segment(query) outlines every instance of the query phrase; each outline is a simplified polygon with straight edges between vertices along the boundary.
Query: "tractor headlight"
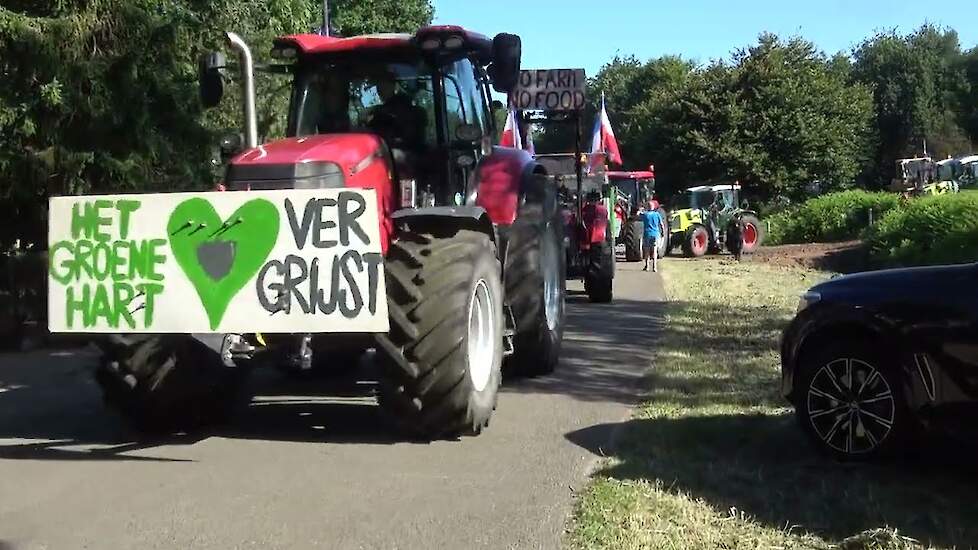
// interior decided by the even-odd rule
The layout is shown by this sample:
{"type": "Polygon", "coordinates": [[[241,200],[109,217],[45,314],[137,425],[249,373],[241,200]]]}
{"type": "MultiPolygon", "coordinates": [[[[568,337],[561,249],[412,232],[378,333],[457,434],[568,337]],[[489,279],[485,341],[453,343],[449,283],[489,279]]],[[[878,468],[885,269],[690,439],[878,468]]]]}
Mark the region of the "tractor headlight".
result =
{"type": "Polygon", "coordinates": [[[430,37],[422,41],[420,46],[422,50],[428,52],[432,52],[440,49],[443,44],[442,40],[438,37],[430,37]]]}
{"type": "Polygon", "coordinates": [[[294,189],[310,189],[341,188],[345,186],[345,179],[342,171],[339,165],[331,162],[308,162],[295,165],[294,172],[294,189]]]}
{"type": "Polygon", "coordinates": [[[444,47],[447,49],[459,49],[464,45],[464,41],[462,37],[457,35],[451,35],[444,40],[444,47]]]}
{"type": "Polygon", "coordinates": [[[796,314],[800,313],[812,305],[818,303],[821,299],[820,293],[812,291],[808,291],[801,295],[797,309],[796,314]]]}

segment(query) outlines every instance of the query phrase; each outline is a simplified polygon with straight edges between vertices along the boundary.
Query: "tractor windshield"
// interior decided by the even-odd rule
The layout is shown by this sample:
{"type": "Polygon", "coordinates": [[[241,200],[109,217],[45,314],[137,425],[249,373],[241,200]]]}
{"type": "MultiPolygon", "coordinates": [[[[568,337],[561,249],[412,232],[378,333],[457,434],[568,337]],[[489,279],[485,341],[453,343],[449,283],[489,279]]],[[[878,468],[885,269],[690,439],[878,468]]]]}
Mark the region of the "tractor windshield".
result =
{"type": "Polygon", "coordinates": [[[654,188],[653,180],[650,178],[633,178],[611,177],[610,181],[617,189],[619,194],[633,207],[637,207],[639,202],[652,197],[654,188]]]}
{"type": "Polygon", "coordinates": [[[673,199],[671,208],[675,209],[701,209],[706,208],[713,204],[716,199],[717,194],[711,190],[705,190],[701,191],[688,191],[679,195],[673,199]]]}
{"type": "Polygon", "coordinates": [[[392,146],[403,145],[409,148],[423,148],[436,142],[435,105],[432,70],[422,62],[403,62],[350,60],[345,62],[325,62],[305,65],[298,70],[293,91],[289,131],[291,136],[302,136],[330,133],[368,132],[381,134],[392,146]]]}

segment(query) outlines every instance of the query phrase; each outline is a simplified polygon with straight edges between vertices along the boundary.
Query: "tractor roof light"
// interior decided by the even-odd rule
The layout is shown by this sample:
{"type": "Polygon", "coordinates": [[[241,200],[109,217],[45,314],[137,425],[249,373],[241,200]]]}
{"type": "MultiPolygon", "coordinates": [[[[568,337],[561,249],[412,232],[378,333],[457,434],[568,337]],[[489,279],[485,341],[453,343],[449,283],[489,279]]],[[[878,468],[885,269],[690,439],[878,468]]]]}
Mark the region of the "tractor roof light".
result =
{"type": "Polygon", "coordinates": [[[434,52],[440,49],[443,45],[441,38],[436,36],[432,36],[424,39],[421,42],[421,49],[426,52],[434,52]]]}
{"type": "Polygon", "coordinates": [[[271,50],[271,57],[275,59],[283,59],[288,60],[295,59],[298,54],[298,50],[294,47],[276,47],[271,50]]]}
{"type": "Polygon", "coordinates": [[[454,50],[461,48],[464,44],[464,40],[462,36],[456,35],[449,35],[444,41],[444,48],[454,50]]]}

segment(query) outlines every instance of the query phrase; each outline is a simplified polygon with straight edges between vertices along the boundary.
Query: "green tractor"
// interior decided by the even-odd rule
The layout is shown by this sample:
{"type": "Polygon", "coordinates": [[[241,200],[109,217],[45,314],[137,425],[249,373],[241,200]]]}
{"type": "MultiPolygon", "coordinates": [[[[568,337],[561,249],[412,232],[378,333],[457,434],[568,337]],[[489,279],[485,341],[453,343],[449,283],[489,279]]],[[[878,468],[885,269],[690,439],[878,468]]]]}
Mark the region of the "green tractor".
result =
{"type": "Polygon", "coordinates": [[[707,185],[692,187],[674,198],[668,224],[670,230],[667,248],[671,250],[681,246],[685,257],[699,257],[709,253],[718,253],[725,248],[730,248],[726,241],[727,229],[736,216],[740,214],[744,224],[742,253],[749,254],[753,252],[763,243],[764,231],[756,212],[749,210],[747,202],[741,203],[739,199],[741,186],[737,184],[725,184],[723,185],[707,185]]]}

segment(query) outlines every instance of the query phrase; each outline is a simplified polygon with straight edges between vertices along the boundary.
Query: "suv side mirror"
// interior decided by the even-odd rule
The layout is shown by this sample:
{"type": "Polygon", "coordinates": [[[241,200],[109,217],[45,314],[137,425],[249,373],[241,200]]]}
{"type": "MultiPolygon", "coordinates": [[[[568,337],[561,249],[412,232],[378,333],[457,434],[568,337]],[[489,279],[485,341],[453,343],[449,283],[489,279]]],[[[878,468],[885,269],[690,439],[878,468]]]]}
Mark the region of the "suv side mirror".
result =
{"type": "Polygon", "coordinates": [[[198,76],[201,101],[205,108],[212,108],[217,106],[220,102],[224,94],[224,83],[221,71],[226,65],[226,59],[224,55],[218,52],[210,52],[202,56],[199,61],[198,68],[198,76]]]}
{"type": "Polygon", "coordinates": [[[493,40],[493,63],[488,67],[487,71],[492,81],[493,88],[500,93],[509,94],[516,86],[519,79],[521,59],[521,40],[519,36],[500,32],[493,40]]]}

